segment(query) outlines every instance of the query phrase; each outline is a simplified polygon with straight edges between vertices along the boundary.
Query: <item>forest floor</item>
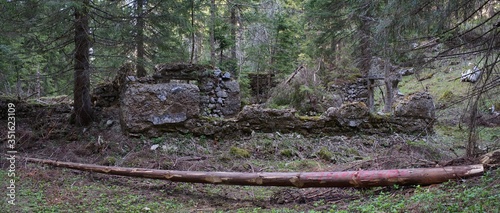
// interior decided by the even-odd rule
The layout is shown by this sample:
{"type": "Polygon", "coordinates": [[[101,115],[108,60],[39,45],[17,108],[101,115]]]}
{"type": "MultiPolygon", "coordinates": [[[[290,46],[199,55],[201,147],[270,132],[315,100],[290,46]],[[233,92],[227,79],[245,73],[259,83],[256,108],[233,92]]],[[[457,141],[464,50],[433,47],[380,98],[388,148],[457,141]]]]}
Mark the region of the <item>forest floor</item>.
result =
{"type": "MultiPolygon", "coordinates": [[[[401,83],[401,91],[406,94],[428,88],[436,100],[438,121],[433,134],[411,135],[396,134],[386,135],[345,135],[305,137],[299,134],[255,133],[250,136],[233,140],[218,140],[190,135],[167,135],[157,138],[133,138],[124,136],[119,127],[117,109],[104,109],[100,113],[100,120],[89,128],[84,129],[61,124],[51,125],[58,122],[67,122],[67,115],[48,114],[15,118],[18,123],[16,133],[18,138],[15,174],[15,205],[7,204],[8,197],[5,192],[0,208],[9,212],[499,212],[500,188],[500,170],[489,170],[481,177],[453,180],[446,183],[428,186],[399,186],[364,188],[315,188],[301,189],[280,187],[234,186],[182,183],[105,175],[27,163],[21,158],[30,157],[72,162],[114,166],[190,171],[279,172],[336,171],[411,168],[476,164],[478,159],[463,159],[467,137],[467,128],[462,121],[464,101],[449,106],[471,87],[462,85],[456,78],[465,67],[464,62],[452,67],[448,64],[425,70],[419,76],[432,75],[428,80],[417,81],[415,76],[405,77],[401,83]],[[60,133],[54,126],[66,126],[60,133]],[[37,132],[29,126],[37,126],[37,132]]],[[[479,151],[483,153],[500,148],[500,126],[480,126],[479,151]]],[[[5,190],[10,184],[9,160],[0,161],[0,186],[5,190]]],[[[499,96],[493,96],[481,105],[481,112],[486,115],[488,105],[500,102],[499,96]]],[[[6,145],[2,145],[1,152],[6,154],[6,145]]]]}
{"type": "MultiPolygon", "coordinates": [[[[173,182],[96,174],[23,162],[22,157],[33,157],[73,162],[115,166],[173,170],[200,171],[273,172],[300,171],[335,171],[410,168],[475,164],[477,159],[463,159],[465,133],[457,127],[437,126],[435,135],[345,135],[308,138],[298,134],[258,133],[236,140],[219,140],[189,135],[165,135],[159,138],[130,138],[121,134],[118,124],[107,126],[104,120],[87,129],[77,128],[70,129],[74,138],[40,139],[18,145],[15,185],[16,195],[15,206],[2,202],[0,208],[13,212],[429,212],[498,212],[498,201],[500,197],[500,170],[487,171],[484,176],[463,180],[453,180],[443,184],[427,186],[400,186],[365,188],[315,188],[303,189],[276,187],[211,185],[173,182]]],[[[489,128],[481,137],[494,143],[490,138],[498,137],[499,127],[489,128]]],[[[8,180],[8,161],[2,161],[0,175],[1,180],[8,180]]],[[[483,143],[487,147],[498,148],[498,144],[483,143]]],[[[25,133],[21,124],[17,131],[21,134],[25,133]]],[[[8,181],[2,181],[2,188],[6,189],[8,181]]],[[[28,117],[21,121],[29,123],[28,117]]]]}

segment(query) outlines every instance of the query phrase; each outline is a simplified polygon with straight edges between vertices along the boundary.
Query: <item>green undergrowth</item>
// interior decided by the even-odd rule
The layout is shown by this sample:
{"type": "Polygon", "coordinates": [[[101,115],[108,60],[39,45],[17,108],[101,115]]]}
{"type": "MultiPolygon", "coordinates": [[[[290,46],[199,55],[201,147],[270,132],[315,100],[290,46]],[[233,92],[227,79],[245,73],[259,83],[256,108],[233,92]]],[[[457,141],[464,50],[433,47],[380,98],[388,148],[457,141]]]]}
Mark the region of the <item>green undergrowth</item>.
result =
{"type": "MultiPolygon", "coordinates": [[[[411,193],[407,192],[402,189],[389,192],[383,192],[377,195],[372,196],[367,199],[360,199],[353,202],[346,206],[342,206],[332,205],[330,212],[468,212],[472,213],[479,212],[499,212],[498,203],[500,199],[500,181],[500,169],[487,173],[477,181],[474,180],[452,181],[442,184],[436,187],[425,187],[417,186],[411,193]]],[[[393,188],[401,188],[396,186],[393,188]]]]}

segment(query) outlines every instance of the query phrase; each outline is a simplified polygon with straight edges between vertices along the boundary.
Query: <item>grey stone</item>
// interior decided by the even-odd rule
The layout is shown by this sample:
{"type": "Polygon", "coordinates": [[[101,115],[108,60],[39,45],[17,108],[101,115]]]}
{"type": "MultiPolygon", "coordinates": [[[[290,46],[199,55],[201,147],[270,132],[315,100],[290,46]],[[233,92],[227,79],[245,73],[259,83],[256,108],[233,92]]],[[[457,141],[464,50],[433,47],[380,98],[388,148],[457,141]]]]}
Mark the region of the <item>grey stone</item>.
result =
{"type": "Polygon", "coordinates": [[[159,146],[158,144],[155,144],[151,146],[150,150],[154,150],[153,151],[157,149],[159,146]]]}
{"type": "Polygon", "coordinates": [[[228,72],[224,72],[223,76],[222,74],[222,79],[225,80],[229,80],[231,78],[231,74],[228,72]]]}
{"type": "Polygon", "coordinates": [[[136,81],[136,77],[134,76],[128,76],[127,75],[126,80],[130,82],[135,82],[136,81]]]}
{"type": "Polygon", "coordinates": [[[222,72],[219,68],[215,68],[214,70],[214,74],[217,78],[218,77],[220,76],[222,72]]]}
{"type": "Polygon", "coordinates": [[[169,124],[180,123],[184,121],[187,120],[187,117],[185,112],[180,112],[182,113],[168,113],[158,116],[151,116],[153,117],[149,120],[155,125],[169,124]]]}
{"type": "Polygon", "coordinates": [[[239,93],[240,91],[239,83],[238,82],[233,80],[234,81],[226,81],[224,84],[227,89],[228,93],[229,92],[239,93]]]}
{"type": "Polygon", "coordinates": [[[227,98],[228,96],[228,94],[224,91],[222,90],[216,93],[218,94],[215,94],[219,97],[223,98],[227,98]]]}
{"type": "Polygon", "coordinates": [[[112,120],[107,120],[106,122],[106,126],[109,127],[111,127],[114,123],[114,121],[112,120]]]}

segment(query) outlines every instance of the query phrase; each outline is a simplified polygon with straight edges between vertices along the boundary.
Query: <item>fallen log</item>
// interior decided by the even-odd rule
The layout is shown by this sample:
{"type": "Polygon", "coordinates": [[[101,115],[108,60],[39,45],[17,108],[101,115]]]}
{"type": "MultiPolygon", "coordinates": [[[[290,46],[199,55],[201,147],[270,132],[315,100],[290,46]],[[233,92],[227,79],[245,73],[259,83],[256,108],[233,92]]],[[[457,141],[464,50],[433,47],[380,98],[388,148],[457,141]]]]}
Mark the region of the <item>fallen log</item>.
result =
{"type": "Polygon", "coordinates": [[[302,188],[317,187],[367,187],[401,185],[425,185],[441,183],[449,180],[482,175],[484,170],[482,165],[457,166],[437,168],[400,169],[388,170],[358,171],[332,172],[267,172],[253,173],[231,172],[213,172],[191,171],[159,170],[138,168],[116,167],[75,163],[33,158],[24,158],[27,162],[47,164],[53,166],[114,175],[167,180],[174,182],[205,183],[212,184],[239,185],[262,186],[286,186],[302,188]]]}

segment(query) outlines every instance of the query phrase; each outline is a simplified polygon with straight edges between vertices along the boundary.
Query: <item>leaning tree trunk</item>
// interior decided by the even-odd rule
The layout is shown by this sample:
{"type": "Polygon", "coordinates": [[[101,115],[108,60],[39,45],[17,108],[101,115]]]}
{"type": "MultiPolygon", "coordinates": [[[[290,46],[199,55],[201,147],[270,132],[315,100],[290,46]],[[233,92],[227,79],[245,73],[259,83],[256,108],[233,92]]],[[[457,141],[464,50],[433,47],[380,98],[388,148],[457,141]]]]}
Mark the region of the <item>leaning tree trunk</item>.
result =
{"type": "Polygon", "coordinates": [[[90,98],[90,80],[89,57],[90,40],[89,37],[89,0],[82,0],[82,6],[75,9],[75,35],[74,40],[75,44],[74,67],[74,112],[73,116],[75,124],[79,126],[84,126],[88,125],[92,122],[93,114],[90,98]]]}
{"type": "Polygon", "coordinates": [[[115,167],[65,162],[33,158],[25,158],[27,162],[48,164],[53,166],[107,174],[125,176],[168,180],[174,182],[205,183],[212,184],[239,185],[266,186],[285,186],[301,188],[320,187],[367,187],[401,185],[425,185],[441,183],[453,179],[465,178],[483,174],[483,165],[457,166],[452,167],[413,169],[404,169],[365,171],[327,172],[269,172],[253,173],[231,172],[208,172],[186,171],[161,170],[137,168],[115,167]]]}

